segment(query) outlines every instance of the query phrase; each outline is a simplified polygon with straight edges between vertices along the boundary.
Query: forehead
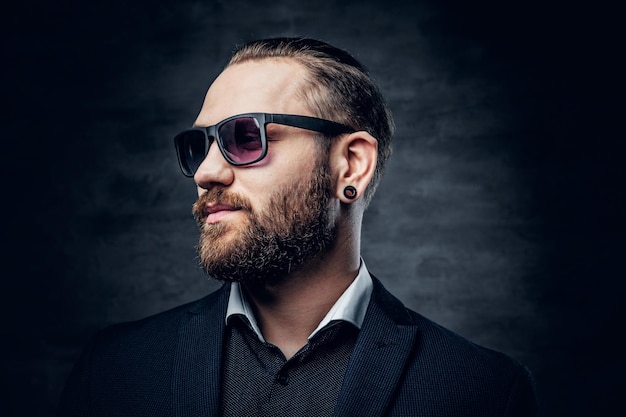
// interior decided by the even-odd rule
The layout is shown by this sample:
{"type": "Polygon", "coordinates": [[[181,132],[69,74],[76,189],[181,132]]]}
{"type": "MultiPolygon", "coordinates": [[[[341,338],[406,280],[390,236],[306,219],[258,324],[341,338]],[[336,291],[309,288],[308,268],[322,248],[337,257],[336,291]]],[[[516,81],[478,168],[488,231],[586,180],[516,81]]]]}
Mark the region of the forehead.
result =
{"type": "Polygon", "coordinates": [[[313,115],[308,109],[299,93],[303,87],[302,81],[306,74],[306,70],[302,65],[291,59],[281,58],[270,58],[260,60],[244,62],[226,68],[216,79],[208,90],[201,110],[195,124],[199,126],[205,126],[214,124],[226,118],[237,114],[253,112],[276,113],[287,113],[307,115],[313,115]]]}

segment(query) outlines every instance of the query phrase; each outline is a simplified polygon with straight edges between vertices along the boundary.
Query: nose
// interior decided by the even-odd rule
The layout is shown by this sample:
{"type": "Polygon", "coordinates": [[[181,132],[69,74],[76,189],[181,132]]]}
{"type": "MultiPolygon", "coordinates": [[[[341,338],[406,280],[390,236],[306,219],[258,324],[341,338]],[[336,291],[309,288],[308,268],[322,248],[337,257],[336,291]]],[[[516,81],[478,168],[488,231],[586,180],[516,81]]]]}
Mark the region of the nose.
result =
{"type": "Polygon", "coordinates": [[[198,168],[194,176],[194,180],[198,187],[206,190],[215,186],[227,186],[231,184],[234,178],[233,166],[229,164],[220,152],[217,142],[213,141],[205,158],[198,168]]]}

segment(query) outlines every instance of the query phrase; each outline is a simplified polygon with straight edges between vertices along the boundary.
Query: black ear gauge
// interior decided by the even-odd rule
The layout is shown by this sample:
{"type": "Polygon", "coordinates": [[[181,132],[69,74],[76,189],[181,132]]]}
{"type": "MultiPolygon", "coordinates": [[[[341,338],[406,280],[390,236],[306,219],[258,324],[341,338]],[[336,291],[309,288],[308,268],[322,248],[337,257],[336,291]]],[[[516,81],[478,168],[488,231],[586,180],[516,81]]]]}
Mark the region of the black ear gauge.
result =
{"type": "Polygon", "coordinates": [[[345,187],[343,191],[344,196],[349,199],[353,199],[356,198],[357,194],[357,192],[356,188],[350,185],[349,185],[345,187]]]}

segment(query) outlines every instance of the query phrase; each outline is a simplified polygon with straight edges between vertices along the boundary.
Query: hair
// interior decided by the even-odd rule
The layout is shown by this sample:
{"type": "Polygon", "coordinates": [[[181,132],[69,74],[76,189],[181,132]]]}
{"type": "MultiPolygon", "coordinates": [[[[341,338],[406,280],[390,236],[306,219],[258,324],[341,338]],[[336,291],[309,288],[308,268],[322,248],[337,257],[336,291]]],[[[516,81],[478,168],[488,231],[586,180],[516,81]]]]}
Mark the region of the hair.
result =
{"type": "MultiPolygon", "coordinates": [[[[382,175],[386,163],[391,153],[391,139],[394,129],[391,113],[379,88],[363,65],[347,52],[322,41],[309,38],[296,38],[283,37],[252,41],[237,48],[226,67],[248,61],[272,58],[285,58],[292,59],[304,66],[308,71],[308,76],[299,82],[303,84],[299,93],[304,101],[316,116],[348,125],[357,131],[366,131],[378,140],[378,158],[375,173],[364,194],[364,199],[367,205],[371,199],[382,175]]],[[[330,149],[332,141],[327,141],[326,152],[330,149]]]]}

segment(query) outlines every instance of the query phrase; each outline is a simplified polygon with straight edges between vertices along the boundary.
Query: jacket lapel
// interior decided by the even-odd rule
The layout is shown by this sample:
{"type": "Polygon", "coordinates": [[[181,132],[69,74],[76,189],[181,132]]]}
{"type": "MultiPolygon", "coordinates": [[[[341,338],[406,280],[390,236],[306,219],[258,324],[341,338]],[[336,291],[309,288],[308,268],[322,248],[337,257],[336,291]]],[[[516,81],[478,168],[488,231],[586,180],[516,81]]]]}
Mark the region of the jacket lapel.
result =
{"type": "Polygon", "coordinates": [[[213,416],[220,415],[221,360],[226,311],[230,286],[225,284],[221,289],[208,296],[201,302],[197,304],[184,315],[179,328],[178,343],[173,362],[173,379],[172,383],[174,411],[175,416],[213,416]]]}
{"type": "Polygon", "coordinates": [[[402,303],[385,290],[380,282],[374,276],[374,289],[370,303],[345,376],[334,415],[341,416],[379,417],[383,415],[401,381],[407,362],[414,352],[418,339],[418,331],[402,303]]]}

